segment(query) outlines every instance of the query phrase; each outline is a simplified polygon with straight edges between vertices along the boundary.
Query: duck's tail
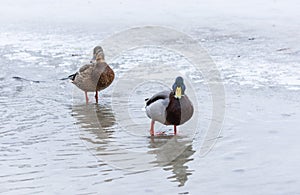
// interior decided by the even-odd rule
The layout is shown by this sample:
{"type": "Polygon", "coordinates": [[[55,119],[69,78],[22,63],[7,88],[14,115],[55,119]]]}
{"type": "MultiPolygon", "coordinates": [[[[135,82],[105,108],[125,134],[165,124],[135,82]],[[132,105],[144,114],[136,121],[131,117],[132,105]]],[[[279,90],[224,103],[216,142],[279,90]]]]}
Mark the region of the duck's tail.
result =
{"type": "Polygon", "coordinates": [[[59,80],[64,80],[71,79],[69,80],[74,81],[76,76],[78,73],[77,72],[73,74],[68,76],[69,77],[66,77],[59,80]]]}

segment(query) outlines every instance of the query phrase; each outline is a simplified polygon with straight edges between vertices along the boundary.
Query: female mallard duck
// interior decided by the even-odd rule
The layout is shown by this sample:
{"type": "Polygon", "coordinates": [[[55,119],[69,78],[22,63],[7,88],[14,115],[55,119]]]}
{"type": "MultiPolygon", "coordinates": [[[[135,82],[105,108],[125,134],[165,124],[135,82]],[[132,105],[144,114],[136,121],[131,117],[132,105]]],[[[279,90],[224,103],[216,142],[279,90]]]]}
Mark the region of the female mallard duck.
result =
{"type": "Polygon", "coordinates": [[[177,133],[176,126],[183,124],[191,118],[193,114],[193,107],[192,103],[184,92],[186,88],[183,81],[183,77],[177,77],[172,87],[172,90],[167,91],[163,91],[154,95],[150,99],[146,99],[146,112],[147,116],[151,119],[151,124],[150,133],[152,137],[154,134],[154,128],[155,120],[159,122],[166,125],[174,125],[174,136],[177,133]]]}
{"type": "Polygon", "coordinates": [[[98,46],[94,48],[93,53],[93,59],[92,59],[90,64],[87,64],[81,67],[78,72],[69,76],[68,78],[72,80],[70,81],[77,86],[79,88],[85,92],[86,103],[88,103],[88,99],[87,92],[96,92],[95,96],[96,102],[97,104],[98,102],[98,91],[102,90],[106,88],[111,84],[114,79],[114,72],[105,61],[103,49],[99,46],[98,46]]]}

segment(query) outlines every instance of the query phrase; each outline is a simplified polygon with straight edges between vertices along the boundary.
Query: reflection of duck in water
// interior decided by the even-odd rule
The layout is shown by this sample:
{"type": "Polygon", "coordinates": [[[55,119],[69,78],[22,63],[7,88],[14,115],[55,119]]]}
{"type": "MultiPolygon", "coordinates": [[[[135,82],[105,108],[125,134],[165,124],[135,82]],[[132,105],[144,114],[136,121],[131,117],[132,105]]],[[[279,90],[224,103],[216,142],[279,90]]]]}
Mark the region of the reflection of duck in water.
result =
{"type": "Polygon", "coordinates": [[[156,159],[153,163],[164,168],[167,171],[172,170],[174,175],[167,178],[175,182],[179,182],[179,186],[184,186],[185,182],[188,180],[188,176],[192,174],[192,170],[188,170],[188,166],[185,165],[187,162],[193,160],[191,157],[195,152],[192,148],[192,142],[186,138],[182,137],[175,136],[160,136],[156,137],[152,137],[150,140],[149,148],[154,149],[150,152],[156,155],[156,159]]]}
{"type": "Polygon", "coordinates": [[[102,90],[106,88],[111,84],[114,79],[114,72],[105,61],[103,49],[99,46],[98,46],[94,48],[93,54],[93,58],[90,64],[87,64],[81,67],[78,72],[69,76],[69,78],[72,82],[74,84],[79,88],[85,92],[86,102],[87,103],[88,103],[88,99],[87,92],[96,92],[95,96],[96,102],[97,104],[98,102],[98,91],[102,90]]]}
{"type": "Polygon", "coordinates": [[[154,133],[154,128],[155,120],[159,122],[166,125],[174,125],[174,134],[176,135],[177,131],[176,126],[183,124],[191,118],[193,114],[193,106],[191,102],[185,93],[186,88],[183,81],[183,77],[177,77],[175,82],[172,87],[172,90],[168,91],[163,91],[153,95],[150,99],[146,99],[146,112],[147,116],[151,119],[151,124],[150,133],[153,137],[154,133]]]}
{"type": "Polygon", "coordinates": [[[103,105],[87,105],[74,105],[72,109],[73,115],[81,129],[80,134],[80,138],[84,141],[87,148],[94,156],[100,159],[108,165],[126,170],[141,172],[149,170],[155,167],[161,167],[166,171],[171,171],[174,173],[168,178],[172,181],[179,182],[180,186],[184,185],[188,178],[191,172],[185,164],[192,159],[190,157],[194,152],[191,146],[191,140],[185,137],[179,136],[151,136],[150,142],[147,137],[135,137],[135,139],[130,135],[126,136],[126,132],[120,130],[110,107],[103,105]],[[149,141],[148,148],[145,146],[145,142],[149,141]]]}
{"type": "MultiPolygon", "coordinates": [[[[105,139],[109,138],[113,131],[113,127],[115,123],[115,118],[112,111],[111,107],[95,104],[97,105],[75,105],[72,107],[73,115],[77,120],[79,125],[84,129],[90,131],[97,136],[95,140],[96,142],[101,141],[101,142],[105,141],[105,139]]],[[[94,142],[94,141],[89,138],[86,138],[82,137],[82,139],[86,139],[87,141],[94,142]]]]}

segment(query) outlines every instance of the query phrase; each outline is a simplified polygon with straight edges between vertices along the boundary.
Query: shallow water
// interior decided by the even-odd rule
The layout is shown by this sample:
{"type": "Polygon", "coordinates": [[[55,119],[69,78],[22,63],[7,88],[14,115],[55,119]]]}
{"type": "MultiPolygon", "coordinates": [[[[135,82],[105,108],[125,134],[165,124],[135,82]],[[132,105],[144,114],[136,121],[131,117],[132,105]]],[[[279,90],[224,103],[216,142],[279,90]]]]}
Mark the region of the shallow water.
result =
{"type": "MultiPolygon", "coordinates": [[[[100,93],[100,102],[97,106],[91,92],[90,103],[85,105],[84,93],[68,82],[61,79],[75,72],[83,64],[89,61],[93,47],[115,32],[117,24],[112,24],[110,28],[93,27],[88,30],[81,28],[91,23],[67,24],[59,25],[55,23],[43,24],[36,22],[29,24],[1,26],[0,31],[0,166],[0,193],[11,194],[63,194],[116,194],[120,192],[138,194],[144,193],[159,194],[278,194],[296,194],[300,192],[299,163],[300,163],[298,138],[300,89],[299,48],[297,36],[285,36],[285,26],[289,28],[288,35],[300,29],[291,21],[283,24],[264,15],[258,15],[265,20],[260,23],[251,17],[246,20],[252,22],[250,27],[239,24],[240,18],[234,18],[232,26],[227,26],[227,22],[218,18],[211,18],[206,22],[195,24],[196,19],[191,20],[192,25],[185,24],[178,27],[176,22],[171,24],[194,38],[211,56],[220,72],[225,89],[225,113],[221,134],[213,138],[218,143],[205,155],[200,153],[206,131],[210,125],[213,105],[210,91],[207,82],[201,73],[195,71],[189,61],[179,54],[161,47],[146,46],[125,51],[115,58],[107,60],[117,75],[113,85],[100,93]],[[165,135],[151,138],[148,131],[150,122],[143,110],[144,99],[156,92],[170,87],[173,81],[172,70],[187,78],[187,92],[195,107],[195,113],[191,121],[180,127],[178,136],[172,136],[172,129],[156,123],[156,132],[165,132],[165,135]],[[277,25],[274,32],[265,30],[270,21],[277,25]],[[158,75],[156,80],[146,80],[153,75],[158,75]],[[212,21],[216,22],[218,26],[212,27],[212,21]],[[29,80],[12,78],[19,77],[29,80]]],[[[121,27],[131,27],[128,22],[121,27]]],[[[277,13],[275,8],[272,13],[277,13]]]]}

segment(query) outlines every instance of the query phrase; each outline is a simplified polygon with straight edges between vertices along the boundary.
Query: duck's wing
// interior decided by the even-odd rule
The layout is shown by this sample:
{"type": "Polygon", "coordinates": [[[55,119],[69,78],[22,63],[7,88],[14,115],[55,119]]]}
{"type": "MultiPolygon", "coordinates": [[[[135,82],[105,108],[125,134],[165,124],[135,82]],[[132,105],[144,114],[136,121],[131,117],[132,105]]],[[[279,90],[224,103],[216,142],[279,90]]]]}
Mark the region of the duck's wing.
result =
{"type": "Polygon", "coordinates": [[[80,68],[78,72],[81,74],[85,72],[93,67],[93,64],[88,64],[84,65],[80,68]]]}
{"type": "Polygon", "coordinates": [[[83,66],[79,69],[79,70],[74,76],[73,84],[74,84],[79,88],[84,91],[96,91],[97,81],[93,81],[92,76],[93,71],[94,67],[94,64],[87,64],[83,66]]]}
{"type": "Polygon", "coordinates": [[[92,65],[93,64],[87,64],[83,66],[79,69],[79,71],[73,74],[68,76],[68,80],[69,78],[72,82],[75,81],[76,76],[79,75],[83,75],[81,74],[85,75],[87,72],[91,72],[89,70],[91,69],[92,65]]]}
{"type": "Polygon", "coordinates": [[[87,64],[83,66],[79,69],[78,74],[79,72],[79,77],[81,77],[81,79],[88,80],[92,79],[93,73],[95,68],[95,64],[87,64]]]}
{"type": "Polygon", "coordinates": [[[166,122],[166,109],[169,103],[169,96],[171,92],[172,91],[163,91],[161,92],[156,94],[146,101],[146,113],[148,117],[155,121],[159,121],[160,123],[165,124],[166,122]]]}
{"type": "Polygon", "coordinates": [[[187,95],[186,95],[182,96],[182,97],[180,101],[181,109],[181,124],[182,124],[189,120],[192,116],[194,112],[194,108],[192,103],[189,99],[187,95]]]}
{"type": "Polygon", "coordinates": [[[145,99],[146,103],[146,107],[159,100],[161,100],[168,99],[170,94],[171,90],[169,91],[165,90],[167,91],[163,91],[158,93],[154,95],[150,98],[145,99]]]}
{"type": "Polygon", "coordinates": [[[101,78],[102,75],[106,73],[105,71],[108,66],[105,62],[97,62],[99,63],[95,63],[92,69],[91,78],[94,81],[98,83],[98,82],[101,78]]]}

